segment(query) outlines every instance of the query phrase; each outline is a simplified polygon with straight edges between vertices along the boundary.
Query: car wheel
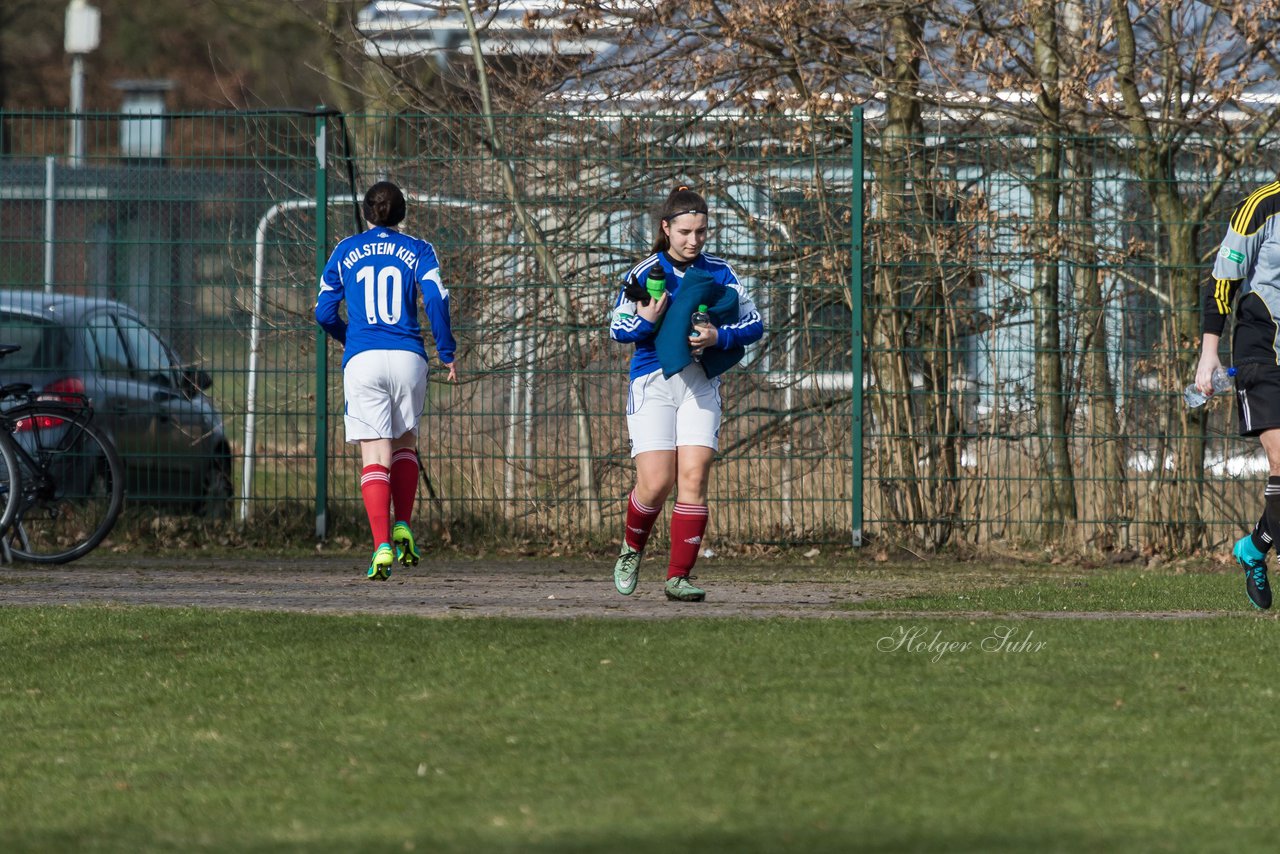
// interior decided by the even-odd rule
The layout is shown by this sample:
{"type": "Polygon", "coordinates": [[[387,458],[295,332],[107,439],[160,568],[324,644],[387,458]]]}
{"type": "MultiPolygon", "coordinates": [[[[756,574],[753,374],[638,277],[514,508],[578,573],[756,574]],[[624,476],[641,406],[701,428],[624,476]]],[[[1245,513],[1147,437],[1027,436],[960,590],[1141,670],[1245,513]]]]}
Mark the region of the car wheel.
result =
{"type": "Polygon", "coordinates": [[[212,519],[224,519],[230,516],[234,488],[230,476],[228,461],[219,461],[210,464],[206,469],[203,478],[201,496],[197,514],[202,517],[212,519]]]}

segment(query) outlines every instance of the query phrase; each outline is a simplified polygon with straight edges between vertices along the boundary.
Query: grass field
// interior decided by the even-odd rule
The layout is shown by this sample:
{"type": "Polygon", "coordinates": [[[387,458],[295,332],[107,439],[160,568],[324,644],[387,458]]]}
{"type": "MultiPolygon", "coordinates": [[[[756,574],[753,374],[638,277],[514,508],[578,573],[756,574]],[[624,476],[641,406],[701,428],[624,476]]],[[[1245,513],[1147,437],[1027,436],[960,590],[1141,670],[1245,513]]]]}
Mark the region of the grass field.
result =
{"type": "Polygon", "coordinates": [[[932,612],[840,620],[452,620],[97,607],[0,609],[0,716],[0,851],[974,851],[1273,851],[1267,711],[1275,691],[1268,674],[1276,622],[1248,610],[1235,574],[1104,573],[1086,579],[1052,579],[872,604],[932,612]],[[1222,615],[1187,619],[970,617],[967,609],[1222,611],[1222,615]]]}
{"type": "Polygon", "coordinates": [[[961,578],[938,573],[932,585],[937,592],[916,592],[911,595],[853,603],[849,607],[856,610],[983,611],[1163,612],[1178,611],[1215,612],[1243,614],[1253,610],[1244,595],[1243,577],[1237,572],[1197,572],[1180,574],[1127,570],[1090,574],[1055,574],[1033,570],[1020,577],[1011,575],[1005,569],[992,574],[977,573],[976,577],[961,578]]]}

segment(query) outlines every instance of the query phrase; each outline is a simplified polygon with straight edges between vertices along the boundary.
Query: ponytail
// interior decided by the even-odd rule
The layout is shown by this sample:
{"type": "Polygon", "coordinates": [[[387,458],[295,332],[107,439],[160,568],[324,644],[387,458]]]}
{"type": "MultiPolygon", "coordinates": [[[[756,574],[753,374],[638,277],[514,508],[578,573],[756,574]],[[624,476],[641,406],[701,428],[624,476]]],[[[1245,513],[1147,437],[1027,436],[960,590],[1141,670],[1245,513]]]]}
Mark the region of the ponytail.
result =
{"type": "Polygon", "coordinates": [[[669,240],[661,225],[683,214],[698,213],[708,216],[708,205],[702,196],[685,185],[680,185],[670,193],[658,212],[658,222],[652,252],[665,252],[670,246],[669,240]]]}

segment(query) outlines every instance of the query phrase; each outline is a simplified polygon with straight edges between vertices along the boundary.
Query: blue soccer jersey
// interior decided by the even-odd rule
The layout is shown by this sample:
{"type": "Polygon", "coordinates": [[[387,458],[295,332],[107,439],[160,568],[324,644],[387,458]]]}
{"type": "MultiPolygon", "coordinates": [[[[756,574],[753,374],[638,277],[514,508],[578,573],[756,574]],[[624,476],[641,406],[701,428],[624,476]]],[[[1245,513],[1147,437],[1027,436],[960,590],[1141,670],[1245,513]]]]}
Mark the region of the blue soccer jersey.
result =
{"type": "Polygon", "coordinates": [[[427,357],[418,318],[417,297],[420,292],[441,362],[452,364],[456,345],[450,328],[449,293],[442,283],[438,262],[432,244],[387,227],[375,227],[339,242],[323,270],[315,310],[316,321],[330,335],[344,345],[343,366],[355,354],[369,350],[408,350],[427,357]],[[347,318],[343,321],[338,306],[346,298],[347,318]]]}
{"type": "Polygon", "coordinates": [[[644,282],[652,266],[659,263],[666,272],[666,290],[673,296],[677,293],[687,267],[695,267],[707,273],[718,283],[733,288],[738,292],[739,318],[737,322],[719,327],[716,349],[729,349],[736,345],[751,345],[763,336],[762,317],[729,264],[721,258],[703,253],[688,265],[676,266],[665,251],[649,256],[629,270],[614,305],[611,316],[610,335],[615,341],[636,344],[629,371],[630,380],[647,375],[661,368],[655,345],[656,326],[638,314],[636,303],[626,298],[625,281],[631,278],[644,282]]]}

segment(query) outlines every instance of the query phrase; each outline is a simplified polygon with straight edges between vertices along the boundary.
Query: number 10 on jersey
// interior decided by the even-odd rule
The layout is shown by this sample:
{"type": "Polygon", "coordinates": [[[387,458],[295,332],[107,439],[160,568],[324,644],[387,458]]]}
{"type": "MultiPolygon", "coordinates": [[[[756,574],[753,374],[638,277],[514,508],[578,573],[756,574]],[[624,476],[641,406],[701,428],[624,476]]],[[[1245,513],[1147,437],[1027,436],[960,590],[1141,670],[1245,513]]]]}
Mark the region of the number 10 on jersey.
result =
{"type": "Polygon", "coordinates": [[[356,279],[363,287],[366,318],[369,324],[374,325],[380,322],[391,325],[398,324],[402,315],[403,305],[402,279],[400,270],[392,265],[377,269],[372,266],[363,266],[356,272],[356,279]]]}

